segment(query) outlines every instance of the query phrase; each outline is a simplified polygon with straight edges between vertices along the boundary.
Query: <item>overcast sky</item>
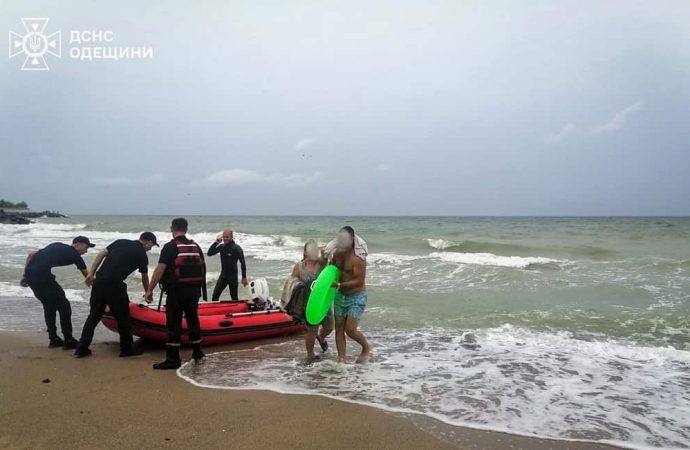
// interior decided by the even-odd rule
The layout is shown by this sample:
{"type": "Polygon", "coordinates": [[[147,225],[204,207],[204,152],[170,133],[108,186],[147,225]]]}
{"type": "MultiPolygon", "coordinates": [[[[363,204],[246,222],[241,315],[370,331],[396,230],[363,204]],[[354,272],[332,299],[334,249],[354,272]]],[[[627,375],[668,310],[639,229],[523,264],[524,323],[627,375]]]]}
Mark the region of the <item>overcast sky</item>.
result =
{"type": "Polygon", "coordinates": [[[69,213],[407,215],[689,215],[690,206],[690,1],[372,1],[366,2],[332,1],[87,1],[3,0],[0,4],[0,28],[24,34],[21,17],[50,17],[46,34],[61,30],[62,58],[46,55],[49,71],[22,72],[23,55],[0,63],[0,198],[26,201],[35,209],[58,209],[69,213]],[[113,42],[98,45],[153,47],[153,59],[118,61],[81,61],[70,58],[69,30],[113,30],[113,42]]]}

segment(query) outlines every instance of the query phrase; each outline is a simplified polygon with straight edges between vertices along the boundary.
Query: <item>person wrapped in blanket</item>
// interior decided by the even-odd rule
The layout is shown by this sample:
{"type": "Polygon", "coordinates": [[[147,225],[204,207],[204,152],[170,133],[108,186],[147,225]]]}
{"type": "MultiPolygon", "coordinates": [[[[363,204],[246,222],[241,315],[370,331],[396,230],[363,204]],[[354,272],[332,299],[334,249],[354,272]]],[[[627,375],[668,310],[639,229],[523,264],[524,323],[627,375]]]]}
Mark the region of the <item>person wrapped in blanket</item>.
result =
{"type": "MultiPolygon", "coordinates": [[[[306,323],[305,316],[306,304],[310,294],[312,284],[326,265],[326,261],[320,248],[314,240],[309,240],[304,244],[303,259],[295,264],[289,277],[285,284],[281,298],[281,303],[286,312],[297,320],[306,323]]],[[[328,348],[327,337],[333,330],[333,313],[332,308],[321,323],[315,326],[307,325],[307,332],[305,338],[305,345],[308,360],[316,357],[314,350],[315,342],[319,342],[322,352],[326,352],[328,348]]]]}

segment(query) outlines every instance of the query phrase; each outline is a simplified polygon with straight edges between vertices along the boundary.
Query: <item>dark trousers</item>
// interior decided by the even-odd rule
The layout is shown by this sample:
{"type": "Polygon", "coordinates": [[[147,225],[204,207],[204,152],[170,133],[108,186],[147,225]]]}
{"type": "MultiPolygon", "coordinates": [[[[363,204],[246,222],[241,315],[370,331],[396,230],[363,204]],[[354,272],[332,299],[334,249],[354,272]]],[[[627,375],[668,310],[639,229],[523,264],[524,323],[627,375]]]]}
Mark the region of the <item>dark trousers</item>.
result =
{"type": "Polygon", "coordinates": [[[189,339],[190,343],[201,343],[201,333],[198,312],[198,305],[201,294],[201,290],[199,286],[176,286],[166,291],[166,323],[168,334],[168,344],[175,345],[181,343],[182,329],[182,319],[184,315],[189,333],[189,339]]]}
{"type": "Polygon", "coordinates": [[[43,280],[29,280],[29,285],[35,296],[43,304],[45,322],[50,339],[58,339],[56,323],[56,315],[59,312],[61,329],[65,339],[69,339],[73,337],[71,318],[72,311],[70,303],[67,299],[61,286],[56,282],[54,278],[43,280]]]}
{"type": "Polygon", "coordinates": [[[214,288],[212,296],[212,301],[219,301],[221,295],[225,288],[229,287],[232,300],[238,300],[238,284],[237,274],[235,274],[228,276],[224,274],[221,274],[214,288]]]}
{"type": "Polygon", "coordinates": [[[92,341],[95,329],[102,318],[106,308],[109,307],[112,314],[117,321],[121,350],[127,350],[131,349],[133,341],[131,329],[131,323],[129,307],[129,302],[126,283],[121,283],[107,284],[96,281],[92,287],[90,299],[90,309],[89,314],[83,327],[79,347],[83,349],[88,348],[92,341]]]}

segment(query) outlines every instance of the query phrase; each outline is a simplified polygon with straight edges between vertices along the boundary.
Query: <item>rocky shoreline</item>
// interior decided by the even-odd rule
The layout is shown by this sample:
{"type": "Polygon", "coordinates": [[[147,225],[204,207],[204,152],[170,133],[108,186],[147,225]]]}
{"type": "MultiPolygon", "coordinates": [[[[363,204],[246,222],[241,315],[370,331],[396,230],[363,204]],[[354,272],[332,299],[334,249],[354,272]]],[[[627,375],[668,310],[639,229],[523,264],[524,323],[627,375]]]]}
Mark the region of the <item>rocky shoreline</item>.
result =
{"type": "Polygon", "coordinates": [[[66,218],[67,216],[55,211],[44,211],[40,212],[26,211],[5,211],[4,209],[0,209],[0,224],[19,224],[21,225],[34,223],[30,219],[43,217],[56,218],[66,218]]]}

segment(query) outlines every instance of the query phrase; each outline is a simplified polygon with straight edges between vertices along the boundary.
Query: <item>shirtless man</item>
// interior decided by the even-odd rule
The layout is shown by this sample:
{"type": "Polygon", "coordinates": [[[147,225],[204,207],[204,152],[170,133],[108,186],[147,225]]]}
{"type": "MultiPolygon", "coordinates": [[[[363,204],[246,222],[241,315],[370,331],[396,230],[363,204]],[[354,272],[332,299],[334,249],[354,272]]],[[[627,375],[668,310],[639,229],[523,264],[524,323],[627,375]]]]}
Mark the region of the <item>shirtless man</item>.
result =
{"type": "Polygon", "coordinates": [[[367,297],[365,281],[366,273],[366,261],[355,254],[355,232],[351,227],[345,226],[339,232],[333,262],[341,271],[341,282],[332,284],[338,289],[335,299],[334,308],[336,339],[336,344],[339,362],[346,363],[346,343],[345,334],[363,347],[356,361],[358,363],[363,363],[367,361],[372,349],[364,334],[357,328],[364,312],[367,302],[367,297]]]}

